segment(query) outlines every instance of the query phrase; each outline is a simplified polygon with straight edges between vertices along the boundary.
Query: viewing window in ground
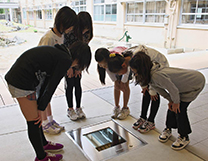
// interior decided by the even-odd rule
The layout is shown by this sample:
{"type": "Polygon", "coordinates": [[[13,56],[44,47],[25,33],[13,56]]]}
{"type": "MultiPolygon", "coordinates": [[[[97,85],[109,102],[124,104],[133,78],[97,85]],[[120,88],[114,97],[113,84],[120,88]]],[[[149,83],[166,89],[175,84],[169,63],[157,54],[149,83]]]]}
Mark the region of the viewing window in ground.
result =
{"type": "Polygon", "coordinates": [[[115,132],[109,127],[101,130],[86,134],[83,136],[86,136],[93,146],[99,151],[101,151],[117,145],[123,143],[127,141],[125,140],[115,132]]]}
{"type": "Polygon", "coordinates": [[[182,7],[181,20],[181,24],[208,24],[208,0],[182,0],[182,7]]]}
{"type": "Polygon", "coordinates": [[[147,1],[135,2],[127,2],[126,6],[126,14],[127,12],[126,18],[126,22],[152,23],[162,23],[164,22],[164,18],[166,10],[166,1],[164,0],[145,0],[147,1]]]}

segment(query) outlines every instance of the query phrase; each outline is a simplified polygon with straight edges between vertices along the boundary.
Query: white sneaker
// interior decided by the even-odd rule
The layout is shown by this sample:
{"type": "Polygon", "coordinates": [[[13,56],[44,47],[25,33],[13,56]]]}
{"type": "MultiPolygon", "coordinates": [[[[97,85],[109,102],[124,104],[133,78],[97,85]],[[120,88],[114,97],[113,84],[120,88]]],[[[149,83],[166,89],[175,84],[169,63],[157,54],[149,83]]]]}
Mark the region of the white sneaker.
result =
{"type": "Polygon", "coordinates": [[[77,120],[78,118],[78,116],[75,112],[73,108],[71,109],[67,109],[67,116],[73,121],[77,120]]]}
{"type": "Polygon", "coordinates": [[[56,128],[56,127],[51,124],[53,123],[50,123],[46,124],[46,125],[41,128],[43,128],[43,132],[49,134],[56,135],[54,134],[58,134],[62,131],[61,130],[60,128],[56,128]]]}
{"type": "Polygon", "coordinates": [[[64,126],[62,126],[59,124],[54,120],[51,122],[54,127],[59,128],[63,131],[64,130],[64,126]]]}
{"type": "Polygon", "coordinates": [[[86,116],[83,111],[81,107],[80,108],[76,108],[76,113],[79,119],[87,118],[86,117],[86,116]]]}
{"type": "Polygon", "coordinates": [[[113,111],[113,115],[112,113],[111,118],[116,119],[120,112],[120,107],[114,107],[113,111]]]}
{"type": "Polygon", "coordinates": [[[161,134],[159,136],[158,140],[163,143],[167,142],[169,138],[170,138],[172,134],[171,135],[171,130],[169,128],[165,128],[161,134]]]}
{"type": "Polygon", "coordinates": [[[129,108],[122,108],[122,109],[118,115],[117,118],[121,120],[126,119],[129,114],[130,114],[130,112],[129,108]]]}
{"type": "Polygon", "coordinates": [[[183,138],[180,136],[179,135],[175,142],[171,145],[171,148],[175,150],[180,150],[186,147],[190,142],[189,138],[187,137],[183,137],[183,138]]]}

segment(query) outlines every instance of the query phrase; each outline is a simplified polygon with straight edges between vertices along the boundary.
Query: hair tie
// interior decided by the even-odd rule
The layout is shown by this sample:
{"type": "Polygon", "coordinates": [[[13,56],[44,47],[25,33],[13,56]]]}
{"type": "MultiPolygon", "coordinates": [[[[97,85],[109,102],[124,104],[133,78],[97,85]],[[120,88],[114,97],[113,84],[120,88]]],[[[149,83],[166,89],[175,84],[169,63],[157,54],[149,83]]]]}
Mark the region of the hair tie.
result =
{"type": "Polygon", "coordinates": [[[116,53],[112,53],[108,56],[111,58],[116,56],[116,53]]]}

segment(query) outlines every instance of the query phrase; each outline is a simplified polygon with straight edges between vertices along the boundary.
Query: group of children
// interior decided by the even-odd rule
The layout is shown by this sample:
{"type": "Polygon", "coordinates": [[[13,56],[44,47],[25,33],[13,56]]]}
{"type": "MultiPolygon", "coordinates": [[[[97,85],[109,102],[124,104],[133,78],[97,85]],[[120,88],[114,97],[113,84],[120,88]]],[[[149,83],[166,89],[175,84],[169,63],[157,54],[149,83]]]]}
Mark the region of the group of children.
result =
{"type": "MultiPolygon", "coordinates": [[[[179,136],[171,146],[172,149],[177,150],[183,149],[190,141],[188,136],[191,132],[191,129],[187,113],[188,106],[199,94],[202,90],[205,84],[205,78],[199,71],[169,67],[169,64],[165,56],[159,52],[153,49],[143,45],[140,45],[127,49],[120,47],[116,47],[110,50],[103,48],[98,49],[95,53],[95,58],[99,65],[98,69],[100,77],[100,81],[104,84],[105,70],[111,79],[115,82],[114,91],[119,90],[123,91],[124,101],[128,102],[130,92],[128,83],[124,85],[121,80],[126,78],[127,82],[131,79],[131,72],[133,73],[135,80],[135,85],[139,84],[142,88],[143,95],[140,118],[133,124],[133,128],[143,133],[147,132],[155,128],[154,120],[158,110],[160,102],[160,95],[169,101],[166,122],[166,126],[162,133],[159,136],[158,140],[164,143],[171,137],[171,130],[177,128],[179,136]],[[147,119],[147,113],[149,106],[151,100],[151,107],[149,116],[147,119]]],[[[125,103],[122,109],[120,110],[115,98],[115,107],[113,111],[113,118],[124,119],[128,116],[130,112],[129,109],[125,103]]],[[[116,97],[116,94],[113,95],[116,97]]]]}
{"type": "MultiPolygon", "coordinates": [[[[52,154],[51,152],[62,150],[64,146],[58,143],[54,143],[46,140],[44,133],[57,134],[64,130],[64,127],[60,125],[53,119],[50,102],[53,94],[62,78],[65,77],[65,84],[66,98],[68,106],[67,111],[67,116],[73,121],[86,116],[81,107],[81,98],[82,94],[81,81],[81,71],[86,70],[87,72],[91,61],[91,51],[88,44],[93,37],[92,19],[88,12],[81,12],[77,15],[71,8],[65,6],[60,9],[55,18],[54,25],[41,39],[38,46],[24,52],[16,61],[5,76],[12,97],[16,98],[23,114],[27,122],[29,139],[35,151],[36,155],[35,161],[59,161],[64,157],[60,154],[52,154]],[[73,108],[73,88],[75,88],[76,108],[73,108]]],[[[105,84],[105,80],[106,72],[114,83],[114,96],[115,106],[113,110],[112,118],[126,119],[130,112],[128,105],[130,94],[129,82],[133,77],[136,85],[139,84],[142,88],[143,95],[141,109],[141,114],[138,120],[133,124],[133,128],[143,133],[147,132],[155,128],[155,119],[160,103],[160,95],[169,101],[167,114],[166,127],[163,132],[159,135],[159,141],[165,142],[170,138],[172,129],[177,128],[179,136],[172,145],[173,149],[178,150],[182,149],[190,142],[188,136],[191,132],[191,128],[189,122],[187,112],[188,105],[197,97],[203,88],[205,83],[204,76],[198,71],[175,68],[170,67],[166,57],[158,51],[143,45],[139,45],[131,48],[128,48],[119,46],[109,50],[105,48],[100,48],[95,51],[95,59],[98,64],[99,77],[102,84],[105,84]],[[121,91],[123,92],[123,108],[120,107],[119,102],[121,91]],[[147,118],[147,113],[151,101],[150,113],[147,118]]]]}

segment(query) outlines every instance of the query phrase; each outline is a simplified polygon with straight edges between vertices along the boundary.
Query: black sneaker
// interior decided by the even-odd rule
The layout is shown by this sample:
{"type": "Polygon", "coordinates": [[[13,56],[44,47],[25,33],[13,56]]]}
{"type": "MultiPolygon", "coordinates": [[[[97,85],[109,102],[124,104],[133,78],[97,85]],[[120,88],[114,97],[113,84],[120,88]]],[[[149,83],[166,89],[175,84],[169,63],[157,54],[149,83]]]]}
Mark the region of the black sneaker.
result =
{"type": "Polygon", "coordinates": [[[140,117],[133,125],[132,127],[136,130],[138,130],[138,128],[139,128],[143,125],[146,120],[140,117]]]}
{"type": "Polygon", "coordinates": [[[171,145],[171,148],[175,150],[180,150],[187,146],[190,142],[188,135],[187,137],[183,137],[179,136],[178,137],[175,142],[171,145]]]}
{"type": "Polygon", "coordinates": [[[171,130],[169,128],[165,128],[161,134],[159,136],[158,140],[163,143],[167,142],[169,138],[170,138],[172,134],[171,135],[171,130]]]}

